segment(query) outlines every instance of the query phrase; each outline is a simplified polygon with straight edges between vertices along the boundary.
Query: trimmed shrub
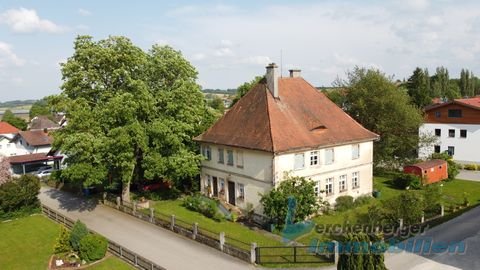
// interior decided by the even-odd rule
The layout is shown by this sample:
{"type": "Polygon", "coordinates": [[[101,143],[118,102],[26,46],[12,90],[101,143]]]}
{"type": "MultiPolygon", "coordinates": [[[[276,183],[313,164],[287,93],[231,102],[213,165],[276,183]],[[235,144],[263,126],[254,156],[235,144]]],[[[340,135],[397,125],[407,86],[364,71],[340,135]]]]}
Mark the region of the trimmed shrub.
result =
{"type": "Polygon", "coordinates": [[[368,195],[365,195],[357,197],[354,201],[354,207],[358,207],[369,203],[372,199],[372,197],[368,195]]]}
{"type": "Polygon", "coordinates": [[[88,262],[96,261],[97,260],[102,259],[105,255],[108,247],[108,243],[106,239],[102,236],[95,234],[89,234],[81,239],[79,243],[79,254],[82,259],[88,262]]]}
{"type": "Polygon", "coordinates": [[[23,175],[18,178],[14,178],[10,181],[1,185],[0,186],[0,218],[9,218],[15,216],[19,216],[15,213],[30,213],[40,205],[37,197],[40,189],[40,182],[37,176],[30,175],[23,175]]]}
{"type": "Polygon", "coordinates": [[[354,206],[354,201],[352,196],[348,196],[348,195],[346,196],[340,196],[337,198],[336,199],[335,210],[342,212],[353,208],[354,206]]]}
{"type": "Polygon", "coordinates": [[[226,217],[218,211],[217,203],[213,200],[206,198],[205,198],[200,195],[195,195],[191,196],[187,196],[184,200],[183,203],[183,206],[190,210],[197,212],[198,212],[209,218],[219,221],[223,220],[226,217]]]}
{"type": "Polygon", "coordinates": [[[77,220],[74,225],[70,234],[70,244],[73,250],[75,251],[79,251],[80,247],[80,241],[89,234],[89,232],[85,224],[84,224],[79,220],[77,220]]]}
{"type": "Polygon", "coordinates": [[[464,167],[465,170],[477,170],[477,165],[475,164],[465,164],[464,167]]]}
{"type": "Polygon", "coordinates": [[[392,182],[393,186],[394,186],[399,189],[407,189],[405,188],[410,187],[416,189],[417,189],[421,187],[421,181],[419,177],[415,175],[403,173],[400,173],[394,177],[392,182]]]}
{"type": "Polygon", "coordinates": [[[54,247],[54,253],[57,254],[58,254],[71,251],[70,240],[70,232],[63,226],[62,225],[61,230],[59,236],[54,247]]]}

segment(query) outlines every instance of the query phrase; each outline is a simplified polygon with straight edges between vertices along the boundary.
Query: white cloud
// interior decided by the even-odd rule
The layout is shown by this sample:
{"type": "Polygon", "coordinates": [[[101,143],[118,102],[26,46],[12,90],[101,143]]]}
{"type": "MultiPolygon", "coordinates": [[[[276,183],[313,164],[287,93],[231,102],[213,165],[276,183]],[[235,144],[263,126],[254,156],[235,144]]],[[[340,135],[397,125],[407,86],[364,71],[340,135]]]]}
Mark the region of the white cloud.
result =
{"type": "Polygon", "coordinates": [[[48,20],[40,18],[37,13],[34,9],[19,8],[17,9],[11,9],[6,11],[0,15],[0,23],[8,25],[13,32],[22,33],[42,32],[53,33],[60,33],[65,31],[67,27],[60,26],[48,20]]]}
{"type": "Polygon", "coordinates": [[[230,48],[226,47],[223,47],[219,48],[214,51],[214,55],[219,57],[232,56],[234,54],[232,50],[230,48]]]}
{"type": "Polygon", "coordinates": [[[230,40],[224,39],[220,41],[220,44],[225,47],[231,47],[233,46],[233,42],[230,40]]]}
{"type": "Polygon", "coordinates": [[[24,65],[25,61],[17,56],[13,51],[11,45],[7,43],[3,42],[0,41],[0,67],[5,67],[11,65],[17,66],[21,66],[24,65]]]}
{"type": "Polygon", "coordinates": [[[197,61],[202,60],[206,58],[206,55],[203,53],[197,53],[192,56],[192,60],[193,60],[197,61]]]}
{"type": "Polygon", "coordinates": [[[273,62],[270,57],[266,56],[250,56],[252,57],[247,57],[239,60],[238,62],[242,64],[259,65],[265,66],[270,63],[273,62]]]}
{"type": "Polygon", "coordinates": [[[402,0],[404,1],[400,1],[400,5],[406,7],[415,11],[422,11],[426,9],[430,6],[430,1],[428,0],[402,0]]]}
{"type": "Polygon", "coordinates": [[[79,15],[84,16],[89,16],[93,14],[88,10],[81,8],[79,8],[77,12],[78,12],[79,15]]]}

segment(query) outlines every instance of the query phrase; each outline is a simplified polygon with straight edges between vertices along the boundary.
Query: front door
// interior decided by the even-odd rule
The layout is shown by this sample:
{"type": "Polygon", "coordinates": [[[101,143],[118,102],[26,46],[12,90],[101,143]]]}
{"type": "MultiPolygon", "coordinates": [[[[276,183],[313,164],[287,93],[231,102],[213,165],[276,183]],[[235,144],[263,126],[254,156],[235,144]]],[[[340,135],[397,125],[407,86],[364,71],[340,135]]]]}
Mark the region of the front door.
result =
{"type": "Polygon", "coordinates": [[[218,197],[218,184],[217,177],[212,177],[213,181],[213,195],[214,197],[218,197]]]}
{"type": "Polygon", "coordinates": [[[229,204],[234,205],[235,205],[235,182],[228,181],[228,198],[229,204]]]}

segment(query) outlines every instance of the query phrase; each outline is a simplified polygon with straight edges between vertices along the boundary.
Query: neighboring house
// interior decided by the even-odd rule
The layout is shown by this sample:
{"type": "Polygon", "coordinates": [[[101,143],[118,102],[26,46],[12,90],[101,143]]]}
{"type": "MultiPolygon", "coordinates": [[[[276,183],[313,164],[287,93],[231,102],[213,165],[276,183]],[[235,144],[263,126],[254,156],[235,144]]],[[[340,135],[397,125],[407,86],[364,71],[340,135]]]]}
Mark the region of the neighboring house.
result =
{"type": "Polygon", "coordinates": [[[17,155],[33,154],[40,153],[47,153],[51,150],[51,146],[53,139],[47,132],[40,130],[35,130],[31,131],[20,131],[18,135],[15,139],[17,151],[17,155]]]}
{"type": "Polygon", "coordinates": [[[259,82],[210,128],[195,139],[201,146],[202,153],[205,157],[201,167],[201,191],[210,196],[218,197],[233,205],[245,209],[250,202],[257,213],[261,213],[260,194],[268,192],[284,180],[285,173],[306,177],[315,182],[315,191],[318,197],[333,203],[338,196],[347,195],[355,197],[372,194],[372,184],[373,141],[379,137],[363,127],[301,77],[299,70],[290,70],[290,77],[280,78],[276,65],[272,64],[267,67],[266,78],[259,82]]]}
{"type": "Polygon", "coordinates": [[[6,122],[0,122],[0,155],[7,156],[16,155],[16,145],[14,139],[17,135],[20,130],[6,122]]]}
{"type": "Polygon", "coordinates": [[[403,167],[405,173],[413,174],[419,176],[422,180],[423,184],[429,184],[437,182],[448,178],[448,165],[446,160],[430,160],[403,167]]]}
{"type": "Polygon", "coordinates": [[[480,97],[464,99],[456,99],[452,101],[429,106],[425,109],[426,115],[425,122],[419,129],[420,136],[435,136],[437,141],[434,145],[420,146],[419,153],[419,158],[427,158],[433,153],[447,152],[455,160],[462,163],[480,163],[480,155],[478,151],[480,148],[480,97]]]}
{"type": "MultiPolygon", "coordinates": [[[[41,131],[48,130],[55,130],[60,128],[59,124],[53,121],[46,116],[34,116],[36,117],[32,118],[28,126],[28,130],[43,130],[41,131]]],[[[53,118],[56,120],[58,119],[53,118]]],[[[60,120],[56,121],[59,122],[60,120]]]]}

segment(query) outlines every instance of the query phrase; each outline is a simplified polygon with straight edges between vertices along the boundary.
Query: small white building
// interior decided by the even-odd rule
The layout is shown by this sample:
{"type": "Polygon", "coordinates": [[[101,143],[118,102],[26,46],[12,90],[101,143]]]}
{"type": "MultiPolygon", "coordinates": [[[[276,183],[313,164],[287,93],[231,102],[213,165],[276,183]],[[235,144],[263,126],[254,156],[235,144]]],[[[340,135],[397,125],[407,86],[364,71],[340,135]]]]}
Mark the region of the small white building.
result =
{"type": "Polygon", "coordinates": [[[6,156],[10,156],[18,154],[17,153],[16,144],[14,139],[18,134],[20,130],[6,122],[0,122],[0,155],[6,156]]]}
{"type": "Polygon", "coordinates": [[[333,204],[338,196],[347,195],[355,197],[372,194],[373,141],[379,136],[364,128],[300,76],[300,70],[291,70],[289,78],[281,78],[274,63],[267,67],[266,78],[258,83],[209,129],[195,139],[200,143],[205,160],[202,161],[201,176],[201,187],[204,194],[216,197],[241,208],[246,208],[248,203],[252,204],[257,213],[261,213],[260,195],[268,192],[282,181],[286,172],[307,178],[316,183],[317,196],[333,204]]]}
{"type": "Polygon", "coordinates": [[[476,163],[480,164],[480,154],[478,150],[480,147],[480,97],[476,97],[465,99],[456,99],[452,101],[433,105],[425,108],[426,115],[425,122],[419,129],[420,136],[430,136],[438,138],[433,145],[421,145],[419,148],[419,157],[424,159],[429,157],[433,153],[447,152],[452,156],[455,161],[462,163],[476,163]]]}

